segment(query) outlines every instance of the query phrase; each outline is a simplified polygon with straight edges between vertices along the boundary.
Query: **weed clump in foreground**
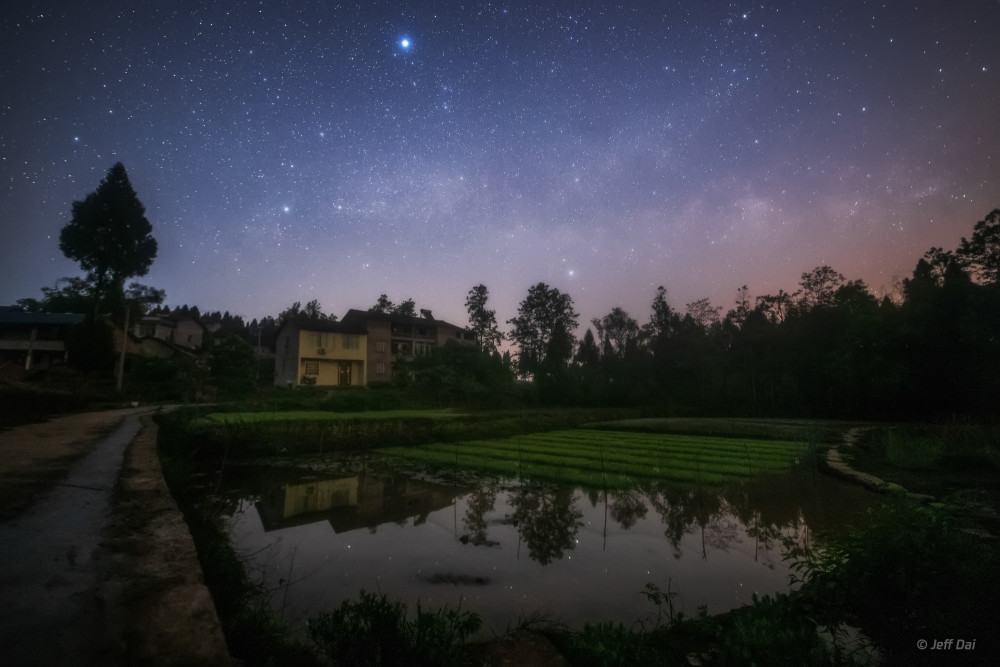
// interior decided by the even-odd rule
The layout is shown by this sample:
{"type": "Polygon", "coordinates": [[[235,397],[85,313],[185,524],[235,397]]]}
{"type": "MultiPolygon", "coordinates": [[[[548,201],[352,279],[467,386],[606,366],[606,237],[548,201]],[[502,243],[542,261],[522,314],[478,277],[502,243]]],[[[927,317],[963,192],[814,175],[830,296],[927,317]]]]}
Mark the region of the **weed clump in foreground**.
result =
{"type": "Polygon", "coordinates": [[[797,594],[805,612],[822,624],[833,627],[842,622],[862,629],[893,663],[920,655],[916,641],[939,637],[988,637],[977,649],[977,658],[988,651],[996,651],[995,615],[995,603],[1000,587],[995,577],[982,574],[996,572],[998,556],[996,545],[980,540],[960,529],[948,511],[900,500],[871,511],[865,526],[830,547],[798,559],[793,565],[801,586],[797,594]]]}
{"type": "Polygon", "coordinates": [[[919,641],[953,637],[977,640],[973,664],[996,664],[995,601],[1000,593],[1000,586],[994,576],[999,560],[996,545],[978,539],[957,527],[949,512],[900,500],[872,510],[863,526],[849,536],[816,551],[793,558],[793,582],[801,586],[788,594],[754,597],[753,604],[711,617],[703,610],[692,619],[673,614],[671,591],[663,592],[650,584],[644,594],[661,612],[653,629],[634,630],[612,623],[585,626],[581,633],[565,633],[553,639],[574,665],[830,665],[919,663],[939,656],[920,651],[919,641]]]}
{"type": "MultiPolygon", "coordinates": [[[[798,667],[802,665],[818,666],[840,664],[817,631],[816,625],[803,614],[800,607],[791,596],[779,594],[775,596],[754,597],[753,603],[725,614],[711,616],[703,609],[694,618],[685,618],[682,613],[672,617],[669,622],[646,631],[637,631],[615,623],[586,624],[582,632],[565,634],[554,639],[571,663],[578,666],[623,667],[637,665],[666,667],[695,664],[712,665],[760,665],[798,667]]],[[[643,594],[659,605],[647,592],[643,594]]]]}
{"type": "Polygon", "coordinates": [[[446,607],[430,612],[424,612],[418,604],[416,619],[411,622],[407,616],[407,606],[401,602],[391,602],[385,594],[375,595],[362,590],[357,601],[347,600],[335,611],[321,614],[308,620],[308,635],[319,647],[331,664],[370,665],[399,665],[456,666],[468,664],[468,658],[463,648],[468,638],[481,628],[481,618],[476,614],[446,607]]]}

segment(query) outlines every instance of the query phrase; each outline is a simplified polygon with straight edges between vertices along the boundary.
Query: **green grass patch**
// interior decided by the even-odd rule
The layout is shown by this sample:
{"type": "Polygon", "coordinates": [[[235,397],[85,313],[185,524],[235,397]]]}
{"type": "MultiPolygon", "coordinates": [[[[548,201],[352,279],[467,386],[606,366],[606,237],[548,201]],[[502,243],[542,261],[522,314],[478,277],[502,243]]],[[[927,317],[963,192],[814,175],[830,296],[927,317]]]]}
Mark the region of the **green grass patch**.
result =
{"type": "Polygon", "coordinates": [[[276,422],[313,421],[368,421],[402,419],[423,419],[442,420],[466,417],[466,414],[448,410],[403,410],[348,412],[336,412],[311,410],[309,411],[260,412],[220,412],[207,414],[200,422],[212,424],[242,424],[276,422]]]}
{"type": "Polygon", "coordinates": [[[889,464],[902,468],[915,469],[927,469],[936,466],[941,460],[946,451],[945,444],[942,440],[930,434],[904,433],[898,430],[885,430],[881,437],[886,460],[889,464]]]}
{"type": "Polygon", "coordinates": [[[575,429],[505,438],[448,443],[434,443],[417,447],[395,447],[378,450],[386,455],[445,468],[461,468],[489,474],[578,484],[594,487],[629,487],[637,480],[666,480],[695,483],[716,484],[735,479],[749,477],[763,471],[788,469],[805,451],[805,444],[794,442],[677,435],[602,431],[575,429]]]}
{"type": "Polygon", "coordinates": [[[654,418],[627,419],[589,424],[588,426],[597,429],[654,433],[668,433],[728,437],[785,440],[786,441],[830,441],[839,439],[841,433],[852,425],[845,422],[823,421],[795,419],[701,418],[654,418]]]}
{"type": "Polygon", "coordinates": [[[534,410],[518,412],[502,411],[468,413],[454,410],[399,410],[340,412],[321,410],[275,411],[219,410],[192,420],[188,427],[198,457],[223,459],[268,456],[288,456],[325,454],[334,451],[356,451],[389,446],[412,446],[428,443],[479,440],[577,427],[583,423],[629,415],[629,411],[599,409],[579,410],[534,410]]]}

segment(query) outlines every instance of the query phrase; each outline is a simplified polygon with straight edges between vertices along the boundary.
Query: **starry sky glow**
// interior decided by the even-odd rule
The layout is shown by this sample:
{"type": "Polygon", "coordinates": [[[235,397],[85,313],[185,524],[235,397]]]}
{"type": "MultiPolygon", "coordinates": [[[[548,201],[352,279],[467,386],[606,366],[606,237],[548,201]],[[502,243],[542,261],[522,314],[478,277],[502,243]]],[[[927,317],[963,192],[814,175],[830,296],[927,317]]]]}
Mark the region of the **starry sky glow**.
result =
{"type": "Polygon", "coordinates": [[[159,242],[159,256],[142,282],[167,290],[167,302],[257,317],[276,314],[293,302],[319,299],[328,313],[369,307],[382,292],[463,324],[465,294],[476,283],[486,283],[500,322],[512,317],[529,286],[541,280],[572,294],[583,324],[619,305],[644,322],[657,285],[663,284],[675,309],[704,296],[728,310],[743,283],[753,295],[794,290],[800,274],[824,263],[884,294],[931,245],[953,248],[1000,200],[1000,51],[996,47],[1000,5],[996,0],[781,2],[363,2],[58,2],[5,3],[0,12],[0,225],[0,304],[40,295],[39,288],[80,270],[60,253],[57,240],[74,200],[84,199],[116,161],[124,162],[159,242]]]}

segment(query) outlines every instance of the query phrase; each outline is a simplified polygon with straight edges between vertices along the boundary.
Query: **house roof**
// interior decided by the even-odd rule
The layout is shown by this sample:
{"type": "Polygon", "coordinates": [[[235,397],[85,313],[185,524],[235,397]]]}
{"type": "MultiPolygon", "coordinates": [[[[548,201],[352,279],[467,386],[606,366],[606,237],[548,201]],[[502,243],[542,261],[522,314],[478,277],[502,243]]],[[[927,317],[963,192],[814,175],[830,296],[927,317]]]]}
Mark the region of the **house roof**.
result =
{"type": "Polygon", "coordinates": [[[296,317],[285,320],[280,324],[275,335],[276,337],[287,326],[294,326],[300,330],[340,333],[359,335],[366,334],[367,332],[364,326],[359,326],[355,323],[350,323],[335,321],[310,319],[306,316],[301,315],[296,317]]]}
{"type": "Polygon", "coordinates": [[[367,321],[373,320],[389,322],[395,324],[428,325],[444,326],[453,327],[460,330],[464,328],[445,321],[426,317],[419,316],[413,317],[388,314],[366,311],[355,309],[350,309],[343,318],[343,322],[364,326],[367,321]]]}
{"type": "Polygon", "coordinates": [[[71,325],[84,321],[84,314],[66,313],[27,312],[5,308],[0,310],[0,324],[19,325],[71,325]]]}
{"type": "Polygon", "coordinates": [[[205,330],[205,325],[197,318],[192,315],[176,314],[147,314],[140,319],[138,323],[157,323],[166,326],[176,328],[176,323],[186,320],[189,320],[205,330]]]}

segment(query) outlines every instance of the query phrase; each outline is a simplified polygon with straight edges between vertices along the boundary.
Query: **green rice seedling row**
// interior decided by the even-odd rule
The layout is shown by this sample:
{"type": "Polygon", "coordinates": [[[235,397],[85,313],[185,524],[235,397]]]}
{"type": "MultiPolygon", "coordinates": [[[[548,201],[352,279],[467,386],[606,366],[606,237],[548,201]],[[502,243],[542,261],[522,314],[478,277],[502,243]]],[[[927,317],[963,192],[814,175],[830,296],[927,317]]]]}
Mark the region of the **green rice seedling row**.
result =
{"type": "Polygon", "coordinates": [[[797,453],[803,446],[798,443],[752,440],[712,438],[693,436],[663,436],[640,433],[635,437],[629,433],[622,433],[609,435],[583,430],[573,430],[519,436],[523,439],[556,444],[612,447],[622,444],[632,449],[695,448],[702,451],[709,450],[727,451],[752,449],[756,453],[771,453],[785,455],[790,451],[797,453]]]}
{"type": "MultiPolygon", "coordinates": [[[[589,470],[602,470],[602,463],[599,458],[544,453],[537,450],[519,451],[506,449],[492,451],[489,460],[501,460],[542,465],[565,466],[589,470]]],[[[654,464],[643,460],[604,460],[603,467],[624,474],[645,476],[651,473],[656,474],[662,469],[683,469],[698,470],[697,462],[670,458],[657,460],[654,464]]],[[[443,460],[452,462],[457,453],[459,459],[459,464],[480,462],[485,457],[481,449],[478,453],[456,450],[453,446],[450,450],[446,447],[432,448],[422,447],[421,450],[430,450],[440,453],[443,460]],[[447,458],[450,453],[451,461],[447,458]]],[[[714,468],[728,468],[724,462],[714,468]]],[[[741,466],[737,464],[734,468],[742,467],[746,471],[745,461],[741,466]]]]}
{"type": "Polygon", "coordinates": [[[462,413],[445,410],[393,410],[387,411],[344,412],[316,411],[254,412],[229,412],[211,413],[199,420],[212,424],[238,424],[268,422],[333,421],[380,421],[402,419],[423,419],[442,420],[453,419],[466,416],[462,413]]]}
{"type": "Polygon", "coordinates": [[[756,452],[772,452],[785,454],[790,451],[799,452],[803,445],[798,442],[752,439],[754,438],[727,438],[711,436],[636,433],[604,431],[612,437],[601,439],[598,435],[601,431],[577,431],[575,437],[582,442],[624,442],[630,446],[643,445],[657,447],[680,447],[684,446],[695,447],[702,450],[715,449],[729,451],[735,448],[742,449],[749,448],[756,452]]]}
{"type": "Polygon", "coordinates": [[[768,453],[785,456],[791,451],[797,454],[802,450],[802,444],[795,442],[679,435],[582,430],[572,430],[523,436],[545,442],[590,444],[612,446],[622,443],[631,448],[645,447],[658,449],[665,447],[675,448],[686,447],[695,448],[700,451],[713,450],[727,451],[751,449],[757,455],[768,453]]]}
{"type": "Polygon", "coordinates": [[[802,451],[802,446],[796,443],[768,441],[619,432],[608,438],[608,432],[573,430],[504,438],[451,443],[437,443],[411,448],[387,448],[382,452],[443,467],[457,467],[508,476],[514,476],[619,487],[637,479],[656,479],[706,483],[719,483],[729,479],[746,477],[759,471],[788,468],[802,451]]]}
{"type": "Polygon", "coordinates": [[[401,451],[391,450],[409,461],[415,460],[447,470],[455,466],[465,470],[470,470],[507,477],[580,484],[589,487],[632,488],[638,480],[664,480],[710,484],[721,483],[728,480],[746,476],[745,465],[742,469],[708,471],[681,467],[652,468],[648,466],[608,466],[603,471],[600,465],[580,466],[576,462],[557,457],[547,459],[539,456],[482,458],[459,452],[457,458],[455,451],[438,450],[430,451],[423,447],[401,451]]]}
{"type": "MultiPolygon", "coordinates": [[[[579,445],[565,446],[553,446],[549,443],[540,443],[529,438],[519,441],[475,441],[462,444],[462,454],[472,457],[485,456],[500,458],[518,457],[553,456],[568,461],[578,461],[599,466],[602,460],[608,466],[634,465],[645,466],[697,467],[702,466],[715,467],[738,466],[746,469],[748,462],[752,467],[773,469],[788,467],[789,458],[747,456],[747,452],[717,453],[704,454],[695,450],[674,450],[668,449],[646,450],[633,450],[622,447],[612,449],[584,448],[579,445]]],[[[430,452],[436,450],[455,452],[455,445],[438,443],[422,447],[430,452]]]]}
{"type": "Polygon", "coordinates": [[[470,447],[533,448],[541,447],[553,451],[564,451],[575,454],[590,450],[597,452],[603,451],[605,456],[612,456],[614,452],[625,451],[635,455],[657,456],[664,452],[677,453],[686,452],[705,458],[717,457],[722,458],[738,457],[747,458],[748,452],[752,459],[761,461],[772,460],[783,465],[802,452],[802,446],[796,445],[780,449],[760,448],[755,444],[743,443],[741,447],[735,448],[731,445],[726,449],[714,442],[708,447],[702,447],[695,443],[641,443],[633,444],[626,441],[616,441],[595,443],[574,439],[549,436],[530,435],[512,439],[505,443],[494,440],[471,442],[467,443],[470,447]]]}
{"type": "Polygon", "coordinates": [[[699,443],[689,440],[676,443],[662,442],[657,444],[639,441],[636,446],[624,439],[608,443],[601,441],[597,444],[572,437],[576,432],[568,431],[554,434],[536,434],[501,440],[473,441],[464,443],[467,448],[484,447],[490,449],[511,449],[521,451],[543,450],[552,453],[562,453],[568,456],[578,456],[611,460],[658,459],[666,456],[682,458],[686,457],[703,461],[736,459],[746,461],[748,457],[753,463],[769,467],[784,467],[802,452],[802,446],[791,443],[779,450],[758,447],[756,442],[730,441],[727,448],[723,449],[723,443],[709,443],[710,447],[702,447],[699,443]]]}

